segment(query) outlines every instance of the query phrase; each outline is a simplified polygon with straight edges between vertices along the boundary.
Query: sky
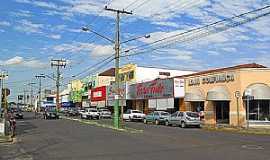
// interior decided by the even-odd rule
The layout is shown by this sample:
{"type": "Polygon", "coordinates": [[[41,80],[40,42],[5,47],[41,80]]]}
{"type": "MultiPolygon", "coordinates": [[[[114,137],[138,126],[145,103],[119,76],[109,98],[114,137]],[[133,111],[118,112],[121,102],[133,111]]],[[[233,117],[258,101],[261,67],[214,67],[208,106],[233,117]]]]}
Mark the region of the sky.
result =
{"type": "MultiPolygon", "coordinates": [[[[25,88],[28,92],[30,88],[28,83],[33,82],[37,83],[35,76],[39,74],[45,74],[52,77],[56,70],[50,66],[50,59],[67,59],[67,66],[61,69],[62,75],[61,83],[63,89],[72,78],[82,78],[113,66],[113,61],[103,63],[103,59],[114,53],[114,44],[90,32],[84,32],[80,29],[85,26],[113,40],[115,36],[115,13],[104,10],[104,6],[121,10],[132,11],[132,15],[122,14],[120,18],[120,42],[150,34],[150,38],[140,38],[121,45],[121,53],[125,55],[134,54],[133,56],[122,56],[121,65],[128,63],[135,63],[141,66],[150,66],[183,70],[192,70],[196,71],[254,62],[265,65],[270,67],[270,44],[270,16],[266,16],[238,27],[187,42],[183,41],[185,37],[180,37],[173,39],[171,45],[162,46],[167,43],[159,43],[149,48],[137,48],[135,47],[146,45],[165,37],[177,34],[227,18],[269,5],[270,0],[228,0],[224,1],[216,0],[45,0],[9,0],[0,2],[0,69],[7,71],[9,76],[5,85],[12,90],[9,99],[15,99],[18,94],[22,94],[25,88]],[[159,46],[155,51],[151,48],[159,46]]],[[[43,81],[43,88],[50,89],[54,87],[54,81],[46,77],[43,81]]],[[[34,83],[33,88],[36,94],[38,86],[34,83]]]]}

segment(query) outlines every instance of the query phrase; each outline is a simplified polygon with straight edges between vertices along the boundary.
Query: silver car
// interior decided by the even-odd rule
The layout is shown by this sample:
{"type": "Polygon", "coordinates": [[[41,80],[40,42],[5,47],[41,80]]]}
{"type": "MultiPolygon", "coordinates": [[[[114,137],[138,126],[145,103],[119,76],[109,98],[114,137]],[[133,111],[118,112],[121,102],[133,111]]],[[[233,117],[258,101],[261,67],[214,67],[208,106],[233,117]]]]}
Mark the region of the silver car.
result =
{"type": "Polygon", "coordinates": [[[165,125],[169,126],[170,125],[174,125],[179,126],[183,128],[190,126],[193,126],[200,127],[201,124],[199,114],[196,112],[192,112],[186,111],[188,112],[182,112],[178,111],[174,113],[166,119],[165,124],[165,125]]]}

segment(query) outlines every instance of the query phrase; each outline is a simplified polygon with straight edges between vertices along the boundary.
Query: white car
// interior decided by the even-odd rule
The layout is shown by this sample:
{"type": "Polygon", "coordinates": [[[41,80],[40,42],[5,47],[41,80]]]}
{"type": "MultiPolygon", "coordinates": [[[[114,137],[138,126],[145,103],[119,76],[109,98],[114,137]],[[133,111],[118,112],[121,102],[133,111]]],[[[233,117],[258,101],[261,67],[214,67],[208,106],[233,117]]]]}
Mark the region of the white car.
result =
{"type": "Polygon", "coordinates": [[[136,110],[127,110],[127,112],[123,114],[123,120],[128,121],[126,120],[133,121],[143,121],[144,117],[145,119],[145,115],[142,111],[136,110]]]}
{"type": "Polygon", "coordinates": [[[99,113],[98,113],[97,109],[93,108],[88,108],[86,109],[85,110],[85,111],[81,113],[81,119],[99,119],[100,117],[99,113]]]}
{"type": "Polygon", "coordinates": [[[111,118],[112,114],[111,113],[108,109],[99,109],[98,112],[100,116],[100,118],[111,118]]]}

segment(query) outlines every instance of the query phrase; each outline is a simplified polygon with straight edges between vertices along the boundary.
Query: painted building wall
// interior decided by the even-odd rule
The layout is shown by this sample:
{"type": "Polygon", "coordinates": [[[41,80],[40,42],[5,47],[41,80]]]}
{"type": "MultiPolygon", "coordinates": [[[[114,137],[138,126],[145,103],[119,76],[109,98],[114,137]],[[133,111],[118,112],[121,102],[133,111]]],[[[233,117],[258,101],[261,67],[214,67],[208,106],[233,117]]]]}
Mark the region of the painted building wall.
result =
{"type": "MultiPolygon", "coordinates": [[[[192,76],[185,78],[185,92],[191,92],[195,89],[199,89],[202,93],[205,99],[208,91],[216,87],[222,86],[222,87],[226,88],[229,94],[230,98],[229,118],[230,120],[229,124],[233,126],[238,126],[237,106],[239,105],[239,118],[241,127],[246,125],[246,109],[244,105],[242,97],[246,88],[250,85],[256,83],[262,83],[266,84],[270,87],[270,69],[238,69],[236,70],[229,70],[221,72],[215,72],[208,74],[192,76]],[[216,74],[229,73],[227,72],[234,73],[234,81],[216,83],[212,83],[196,85],[189,85],[189,79],[200,78],[207,76],[216,75],[216,74]],[[237,99],[235,95],[236,91],[239,91],[241,96],[237,99]]],[[[214,106],[213,101],[209,101],[205,100],[204,102],[205,112],[205,123],[215,125],[216,123],[215,107],[214,106]]],[[[185,110],[191,110],[191,102],[185,102],[185,110]]]]}

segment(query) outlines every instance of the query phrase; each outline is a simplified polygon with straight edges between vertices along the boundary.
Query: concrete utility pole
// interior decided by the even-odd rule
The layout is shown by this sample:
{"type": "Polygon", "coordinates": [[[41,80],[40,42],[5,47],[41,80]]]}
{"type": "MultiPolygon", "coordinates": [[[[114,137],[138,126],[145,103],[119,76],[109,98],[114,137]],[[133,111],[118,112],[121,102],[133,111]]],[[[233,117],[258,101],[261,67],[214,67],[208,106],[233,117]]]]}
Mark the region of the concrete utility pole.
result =
{"type": "Polygon", "coordinates": [[[55,65],[57,74],[56,81],[56,93],[57,91],[56,96],[56,112],[57,110],[57,113],[60,108],[60,101],[59,103],[60,97],[59,99],[60,95],[59,94],[60,90],[59,92],[60,84],[60,67],[64,67],[65,69],[66,64],[66,60],[60,59],[55,59],[51,60],[51,67],[54,67],[55,65]]]}
{"type": "Polygon", "coordinates": [[[41,74],[39,75],[34,76],[39,80],[39,99],[37,108],[37,112],[40,112],[41,104],[41,98],[42,84],[42,78],[45,78],[45,75],[41,74]]]}
{"type": "Polygon", "coordinates": [[[37,83],[32,82],[27,84],[30,86],[30,108],[33,107],[33,86],[31,86],[37,83]]]}
{"type": "Polygon", "coordinates": [[[106,6],[105,5],[105,10],[113,12],[117,13],[116,14],[116,27],[115,50],[115,79],[117,87],[117,94],[115,98],[116,100],[114,107],[114,126],[115,128],[119,128],[119,99],[120,95],[119,90],[120,90],[119,73],[119,65],[120,61],[119,57],[120,49],[120,14],[127,14],[131,15],[133,13],[124,10],[120,10],[109,8],[106,6]]]}

